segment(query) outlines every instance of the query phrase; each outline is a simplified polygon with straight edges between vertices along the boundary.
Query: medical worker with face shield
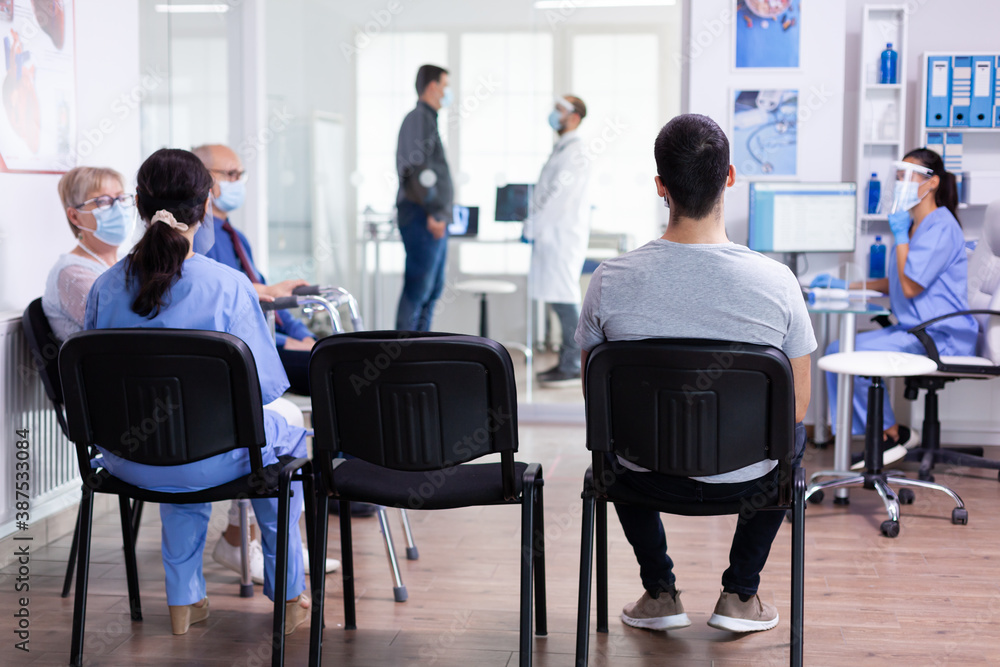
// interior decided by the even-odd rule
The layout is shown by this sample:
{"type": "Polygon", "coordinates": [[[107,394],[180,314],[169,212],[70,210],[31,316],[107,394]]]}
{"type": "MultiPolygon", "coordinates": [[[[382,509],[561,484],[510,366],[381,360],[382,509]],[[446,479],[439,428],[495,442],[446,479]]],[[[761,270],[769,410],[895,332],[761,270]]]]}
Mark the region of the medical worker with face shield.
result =
{"type": "MultiPolygon", "coordinates": [[[[967,262],[964,236],[957,217],[958,197],[955,176],[945,170],[941,155],[922,147],[909,152],[898,166],[889,222],[895,242],[889,257],[888,278],[867,282],[867,287],[889,294],[892,312],[899,324],[879,330],[860,333],[856,340],[855,350],[898,351],[925,355],[924,346],[907,330],[936,317],[968,309],[967,262]]],[[[947,319],[926,329],[942,355],[974,355],[979,326],[971,315],[947,319]]],[[[883,457],[886,463],[898,460],[919,443],[918,433],[898,424],[886,392],[883,410],[883,457]]],[[[853,434],[865,433],[869,379],[855,377],[853,403],[853,434]]],[[[836,374],[827,373],[831,412],[836,415],[837,387],[836,374]]],[[[820,276],[813,285],[831,286],[830,276],[820,276]]],[[[827,354],[839,352],[839,342],[834,342],[827,349],[827,354]]]]}
{"type": "Polygon", "coordinates": [[[559,319],[562,334],[559,361],[554,367],[538,374],[539,382],[550,383],[580,380],[580,349],[574,338],[580,315],[581,292],[580,279],[589,241],[590,225],[587,192],[591,161],[577,129],[586,115],[586,107],[580,98],[567,96],[557,100],[548,120],[550,127],[558,134],[558,138],[534,188],[528,216],[524,226],[524,240],[532,244],[532,256],[528,282],[530,298],[548,303],[559,319]]]}

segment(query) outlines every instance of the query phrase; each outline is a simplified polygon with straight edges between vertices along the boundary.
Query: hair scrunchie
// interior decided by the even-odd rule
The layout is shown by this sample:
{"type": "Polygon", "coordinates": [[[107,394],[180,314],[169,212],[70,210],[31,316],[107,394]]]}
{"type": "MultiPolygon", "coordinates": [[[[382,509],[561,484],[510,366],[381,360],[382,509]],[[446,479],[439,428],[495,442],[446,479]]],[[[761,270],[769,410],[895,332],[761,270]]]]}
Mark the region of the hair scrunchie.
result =
{"type": "Polygon", "coordinates": [[[187,231],[190,228],[188,224],[177,221],[173,214],[167,210],[159,210],[152,216],[151,223],[161,222],[178,231],[183,232],[187,231]]]}

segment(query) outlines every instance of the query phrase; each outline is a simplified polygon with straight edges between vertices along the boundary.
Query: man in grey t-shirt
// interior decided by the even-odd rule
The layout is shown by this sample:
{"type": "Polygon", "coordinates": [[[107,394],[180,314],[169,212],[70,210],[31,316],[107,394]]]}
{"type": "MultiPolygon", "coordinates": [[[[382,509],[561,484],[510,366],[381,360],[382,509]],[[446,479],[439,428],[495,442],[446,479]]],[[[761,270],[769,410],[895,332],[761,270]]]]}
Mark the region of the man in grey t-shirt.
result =
{"type": "MultiPolygon", "coordinates": [[[[659,132],[654,149],[657,167],[656,188],[671,212],[666,234],[628,254],[603,262],[592,277],[576,334],[585,368],[588,352],[603,342],[652,338],[700,338],[768,345],[781,349],[791,361],[795,387],[796,419],[796,450],[800,458],[805,442],[804,419],[810,396],[810,354],[817,346],[798,282],[788,268],[727,238],[724,219],[724,190],[734,184],[735,172],[729,161],[729,143],[723,131],[708,117],[691,114],[675,117],[659,132]]],[[[708,625],[734,632],[751,632],[772,629],[779,622],[776,608],[757,597],[760,575],[784,515],[779,512],[758,512],[739,517],[730,552],[730,565],[722,577],[723,590],[708,625]]],[[[675,586],[675,578],[659,513],[652,509],[616,504],[616,511],[640,566],[640,575],[645,591],[639,600],[624,607],[622,621],[636,627],[665,630],[690,626],[675,586]]],[[[765,460],[725,474],[698,478],[671,477],[646,470],[621,460],[616,481],[649,496],[673,502],[729,501],[748,498],[775,481],[777,461],[765,460]]]]}

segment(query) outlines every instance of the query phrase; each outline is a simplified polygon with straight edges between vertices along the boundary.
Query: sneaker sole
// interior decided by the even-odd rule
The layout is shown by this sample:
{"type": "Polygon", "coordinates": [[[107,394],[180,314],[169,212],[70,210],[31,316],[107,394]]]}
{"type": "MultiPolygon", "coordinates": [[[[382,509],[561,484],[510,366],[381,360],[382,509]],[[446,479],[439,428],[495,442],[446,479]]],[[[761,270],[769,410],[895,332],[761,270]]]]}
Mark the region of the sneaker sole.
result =
{"type": "MultiPolygon", "coordinates": [[[[903,459],[906,455],[908,451],[906,447],[902,445],[897,445],[884,451],[882,455],[883,457],[883,467],[897,462],[903,459]]],[[[864,470],[864,462],[863,460],[851,466],[851,470],[864,470]]]]}
{"type": "Polygon", "coordinates": [[[664,617],[646,618],[641,619],[629,617],[623,613],[621,616],[623,623],[630,626],[644,629],[657,630],[667,630],[678,629],[690,626],[691,622],[686,613],[678,614],[664,617]]]}
{"type": "Polygon", "coordinates": [[[713,613],[707,623],[711,627],[736,633],[744,633],[764,631],[771,629],[778,625],[780,618],[776,615],[774,619],[767,621],[754,621],[723,616],[713,613]]]}

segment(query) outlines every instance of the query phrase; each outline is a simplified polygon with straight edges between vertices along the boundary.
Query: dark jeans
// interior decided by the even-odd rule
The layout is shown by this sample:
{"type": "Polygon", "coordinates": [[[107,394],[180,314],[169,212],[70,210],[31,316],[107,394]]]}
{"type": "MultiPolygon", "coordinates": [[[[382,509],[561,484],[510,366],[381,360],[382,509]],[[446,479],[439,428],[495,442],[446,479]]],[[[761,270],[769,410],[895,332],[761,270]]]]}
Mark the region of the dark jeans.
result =
{"type": "Polygon", "coordinates": [[[398,224],[406,254],[403,288],[397,311],[396,330],[429,331],[435,303],[443,291],[447,248],[447,236],[436,240],[427,229],[427,213],[423,207],[411,202],[405,201],[398,205],[398,224]]]}
{"type": "Polygon", "coordinates": [[[549,303],[550,307],[559,319],[562,339],[561,343],[558,370],[570,373],[580,372],[581,367],[581,355],[580,348],[575,341],[575,333],[579,322],[580,308],[577,303],[549,303]]]}
{"type": "Polygon", "coordinates": [[[290,391],[297,394],[307,396],[311,395],[308,374],[308,370],[311,351],[287,350],[279,346],[278,351],[279,357],[284,368],[290,384],[290,391]]]}
{"type": "MultiPolygon", "coordinates": [[[[756,594],[760,580],[760,573],[766,563],[772,543],[786,514],[781,511],[747,511],[739,516],[729,555],[730,566],[721,577],[724,591],[745,595],[756,594]]],[[[647,496],[669,502],[697,503],[702,502],[731,502],[747,499],[749,504],[751,497],[765,489],[774,490],[778,469],[760,478],[742,483],[720,484],[704,483],[687,478],[632,471],[622,468],[615,458],[616,483],[622,483],[647,496]]],[[[639,564],[643,587],[654,596],[674,585],[673,562],[667,554],[666,538],[659,512],[650,508],[614,504],[622,526],[639,564]]],[[[805,428],[801,422],[795,426],[796,451],[795,464],[801,462],[805,441],[805,428]]]]}

